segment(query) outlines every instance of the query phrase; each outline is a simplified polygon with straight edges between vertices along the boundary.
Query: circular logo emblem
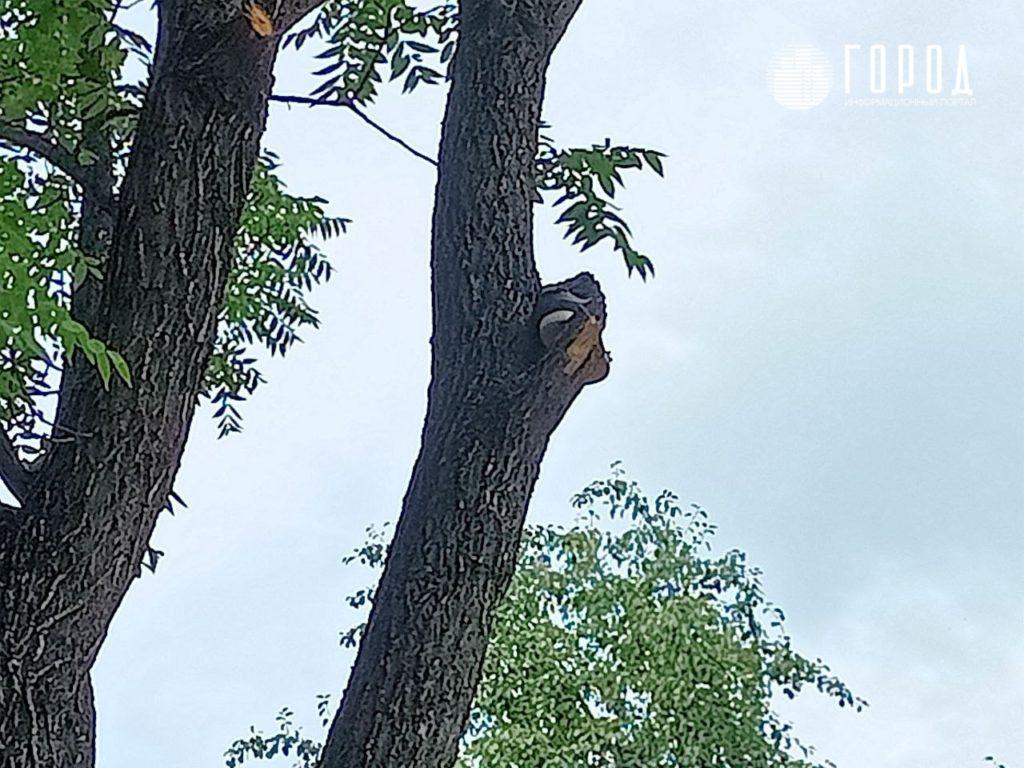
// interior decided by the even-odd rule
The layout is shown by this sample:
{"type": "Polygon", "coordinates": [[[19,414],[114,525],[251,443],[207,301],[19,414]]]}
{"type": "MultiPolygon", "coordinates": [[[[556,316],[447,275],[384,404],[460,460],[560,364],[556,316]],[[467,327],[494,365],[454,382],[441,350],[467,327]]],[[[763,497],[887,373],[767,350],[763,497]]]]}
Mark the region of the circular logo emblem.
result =
{"type": "Polygon", "coordinates": [[[828,96],[831,88],[833,76],[831,64],[823,51],[811,45],[790,45],[776,52],[770,60],[767,70],[767,81],[769,90],[776,102],[786,108],[796,110],[806,110],[818,105],[828,96]]]}

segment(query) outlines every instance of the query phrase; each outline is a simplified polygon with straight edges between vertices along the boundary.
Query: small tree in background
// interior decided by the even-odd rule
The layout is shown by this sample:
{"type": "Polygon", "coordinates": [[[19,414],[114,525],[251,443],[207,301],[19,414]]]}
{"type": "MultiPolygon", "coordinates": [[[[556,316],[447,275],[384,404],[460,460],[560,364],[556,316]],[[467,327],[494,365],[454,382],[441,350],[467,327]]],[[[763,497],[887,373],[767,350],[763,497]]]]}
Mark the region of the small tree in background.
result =
{"type": "MultiPolygon", "coordinates": [[[[812,752],[771,709],[772,696],[781,693],[792,698],[808,685],[858,712],[864,705],[820,660],[811,661],[794,651],[783,626],[784,613],[763,597],[759,569],[749,566],[742,551],[712,554],[714,527],[700,506],[682,507],[674,493],[665,491],[652,500],[615,465],[610,478],[592,483],[572,499],[582,516],[571,526],[527,526],[512,587],[500,606],[460,760],[461,768],[535,768],[553,766],[649,767],[660,766],[814,766],[812,752]]],[[[253,757],[296,756],[300,765],[313,763],[319,746],[302,735],[287,710],[280,715],[278,733],[268,737],[255,731],[227,752],[229,767],[253,757]]],[[[348,560],[377,567],[384,556],[383,536],[379,530],[348,560]]],[[[374,597],[372,590],[361,590],[348,599],[352,607],[361,608],[374,597]]],[[[363,625],[344,633],[341,644],[354,646],[363,625]]]]}

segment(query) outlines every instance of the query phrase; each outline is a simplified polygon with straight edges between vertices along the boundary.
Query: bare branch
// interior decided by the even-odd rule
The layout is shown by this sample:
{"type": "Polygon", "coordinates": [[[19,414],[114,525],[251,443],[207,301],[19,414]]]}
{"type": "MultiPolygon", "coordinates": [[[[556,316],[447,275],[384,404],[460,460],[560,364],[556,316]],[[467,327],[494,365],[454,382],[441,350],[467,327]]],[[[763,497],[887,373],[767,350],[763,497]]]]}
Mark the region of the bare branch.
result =
{"type": "Polygon", "coordinates": [[[0,429],[0,478],[10,491],[20,503],[24,504],[27,497],[31,482],[29,470],[19,457],[16,449],[6,432],[0,429]]]}
{"type": "Polygon", "coordinates": [[[436,167],[438,161],[414,148],[404,140],[375,121],[351,101],[325,100],[308,97],[280,95],[271,95],[270,100],[275,102],[291,104],[300,104],[312,107],[317,106],[342,107],[348,109],[373,128],[387,138],[400,146],[414,156],[436,167]]]}
{"type": "Polygon", "coordinates": [[[87,167],[78,162],[73,153],[43,133],[31,131],[10,124],[0,123],[0,140],[15,147],[27,150],[48,162],[71,178],[82,188],[83,194],[93,198],[103,207],[112,212],[115,206],[115,201],[107,190],[99,189],[93,184],[87,167]]]}

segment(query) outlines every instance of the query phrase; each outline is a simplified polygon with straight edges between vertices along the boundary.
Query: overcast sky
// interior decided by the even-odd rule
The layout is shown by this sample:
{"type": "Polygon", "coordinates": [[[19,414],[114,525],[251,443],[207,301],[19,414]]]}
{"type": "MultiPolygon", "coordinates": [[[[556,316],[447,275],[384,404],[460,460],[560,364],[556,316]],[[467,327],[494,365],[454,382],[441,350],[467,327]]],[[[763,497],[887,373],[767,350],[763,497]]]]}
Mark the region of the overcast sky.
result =
{"type": "MultiPolygon", "coordinates": [[[[608,295],[612,376],[584,392],[553,438],[530,513],[531,520],[570,521],[569,495],[619,459],[651,492],[666,486],[707,507],[721,528],[720,544],[741,547],[765,570],[767,595],[785,609],[797,648],[825,660],[872,708],[857,716],[811,694],[784,708],[802,736],[843,768],[956,768],[979,765],[987,753],[1024,767],[1024,579],[1018,562],[1024,538],[1024,265],[1023,16],[1017,2],[745,2],[722,0],[586,0],[552,64],[545,113],[555,139],[568,146],[611,139],[667,151],[667,179],[631,177],[621,200],[640,246],[658,265],[655,281],[628,280],[619,256],[598,247],[581,256],[562,241],[550,209],[537,210],[537,249],[544,277],[553,282],[585,268],[595,272],[608,295]],[[958,45],[965,45],[974,104],[953,106],[851,106],[843,93],[843,45],[862,45],[852,71],[852,96],[868,97],[868,46],[888,45],[889,96],[896,95],[895,46],[942,45],[948,97],[958,45]],[[812,110],[784,109],[770,94],[765,71],[776,53],[792,45],[815,45],[833,66],[831,94],[812,110]]],[[[269,726],[282,705],[315,726],[315,694],[341,692],[353,656],[338,647],[338,632],[355,621],[342,599],[368,578],[340,563],[368,525],[395,519],[420,437],[428,369],[429,308],[428,241],[434,171],[341,110],[309,111],[273,106],[265,145],[278,153],[291,191],[327,197],[331,212],[353,218],[351,233],[328,245],[338,276],[315,295],[324,323],[285,359],[265,366],[269,383],[245,409],[245,433],[217,442],[209,412],[198,415],[176,488],[190,508],[160,522],[155,543],[167,556],[133,586],[111,629],[95,671],[100,768],[219,766],[224,749],[253,724],[269,726]]],[[[417,147],[434,152],[444,97],[436,91],[385,98],[372,114],[417,147]]],[[[283,56],[278,92],[308,93],[311,50],[283,56]]]]}

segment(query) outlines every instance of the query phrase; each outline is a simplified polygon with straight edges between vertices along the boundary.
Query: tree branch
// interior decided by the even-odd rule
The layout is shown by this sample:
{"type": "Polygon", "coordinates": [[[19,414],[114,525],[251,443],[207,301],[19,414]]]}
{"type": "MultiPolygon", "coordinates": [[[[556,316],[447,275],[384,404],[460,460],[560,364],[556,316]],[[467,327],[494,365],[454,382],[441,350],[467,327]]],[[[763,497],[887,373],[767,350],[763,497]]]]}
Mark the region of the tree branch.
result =
{"type": "Polygon", "coordinates": [[[0,140],[18,148],[28,150],[60,170],[80,186],[84,195],[91,197],[111,213],[115,207],[115,202],[109,191],[98,188],[93,184],[87,167],[78,162],[73,153],[53,140],[45,134],[31,131],[10,124],[0,123],[0,140]]]}
{"type": "Polygon", "coordinates": [[[31,482],[29,470],[19,457],[16,449],[6,432],[0,429],[0,478],[10,491],[20,503],[24,504],[27,498],[31,482]]]}
{"type": "Polygon", "coordinates": [[[282,95],[272,95],[269,100],[280,103],[306,105],[311,107],[316,106],[341,107],[349,109],[362,120],[391,141],[397,144],[414,156],[436,167],[438,163],[435,159],[417,150],[400,137],[390,131],[372,119],[350,100],[342,101],[335,101],[319,99],[309,97],[282,95]]]}
{"type": "Polygon", "coordinates": [[[432,373],[421,446],[345,693],[329,732],[317,768],[452,768],[480,678],[492,619],[514,572],[527,507],[551,433],[584,386],[608,375],[608,357],[600,339],[605,320],[605,301],[595,280],[588,274],[542,289],[533,254],[533,215],[540,116],[548,60],[579,0],[464,0],[441,141],[431,244],[433,312],[432,373]],[[553,316],[561,328],[542,337],[540,322],[553,316]]]}

